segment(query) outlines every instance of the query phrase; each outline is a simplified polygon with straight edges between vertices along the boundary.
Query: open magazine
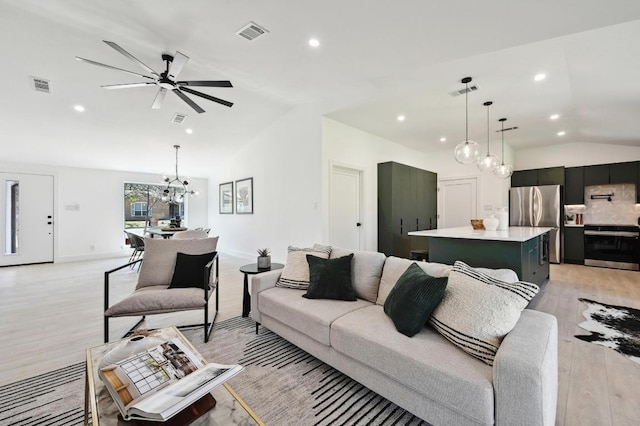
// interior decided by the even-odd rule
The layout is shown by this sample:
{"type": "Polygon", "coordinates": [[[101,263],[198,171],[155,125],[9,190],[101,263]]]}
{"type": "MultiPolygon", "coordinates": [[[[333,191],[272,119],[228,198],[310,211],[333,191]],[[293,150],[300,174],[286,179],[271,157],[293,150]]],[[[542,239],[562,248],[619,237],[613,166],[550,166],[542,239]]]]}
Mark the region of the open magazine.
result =
{"type": "Polygon", "coordinates": [[[175,338],[113,364],[100,368],[98,373],[115,402],[125,420],[137,419],[155,421],[165,421],[197,401],[218,386],[228,380],[244,368],[239,365],[224,365],[212,363],[203,364],[198,356],[179,338],[175,338]]]}

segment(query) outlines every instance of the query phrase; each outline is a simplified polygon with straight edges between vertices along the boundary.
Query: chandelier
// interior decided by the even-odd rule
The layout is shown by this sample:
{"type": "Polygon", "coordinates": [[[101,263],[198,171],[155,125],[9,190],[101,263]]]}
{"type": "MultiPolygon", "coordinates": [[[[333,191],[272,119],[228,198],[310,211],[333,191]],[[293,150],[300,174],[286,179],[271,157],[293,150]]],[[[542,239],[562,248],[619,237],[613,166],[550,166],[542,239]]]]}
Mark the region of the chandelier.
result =
{"type": "Polygon", "coordinates": [[[456,161],[462,164],[470,164],[475,163],[480,155],[479,146],[477,142],[469,140],[468,133],[468,83],[472,81],[472,77],[465,77],[460,81],[465,84],[465,140],[455,147],[454,154],[456,161]]]}
{"type": "Polygon", "coordinates": [[[168,175],[163,175],[162,179],[167,185],[163,192],[161,199],[164,202],[175,204],[175,203],[180,204],[184,202],[187,195],[198,196],[199,192],[196,190],[190,190],[188,187],[190,179],[187,177],[180,177],[178,171],[178,151],[181,145],[174,145],[176,152],[175,175],[173,178],[168,175]]]}

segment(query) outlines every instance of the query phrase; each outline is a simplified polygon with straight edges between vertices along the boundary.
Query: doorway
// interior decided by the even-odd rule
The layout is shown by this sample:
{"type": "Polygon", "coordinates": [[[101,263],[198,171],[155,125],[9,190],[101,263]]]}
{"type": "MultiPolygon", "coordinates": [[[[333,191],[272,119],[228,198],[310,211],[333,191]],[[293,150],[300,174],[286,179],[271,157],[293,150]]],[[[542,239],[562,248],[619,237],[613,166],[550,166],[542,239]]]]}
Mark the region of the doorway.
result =
{"type": "Polygon", "coordinates": [[[53,193],[54,189],[53,176],[15,173],[0,172],[0,266],[9,266],[36,263],[42,263],[53,262],[53,199],[53,193]]]}
{"type": "Polygon", "coordinates": [[[362,232],[361,216],[362,194],[362,170],[355,168],[337,165],[332,165],[330,179],[329,218],[329,240],[331,245],[338,247],[357,250],[361,249],[362,232]]]}
{"type": "Polygon", "coordinates": [[[454,179],[439,180],[439,200],[438,204],[440,211],[438,217],[438,228],[448,228],[466,226],[470,225],[470,219],[477,217],[477,178],[454,179]]]}

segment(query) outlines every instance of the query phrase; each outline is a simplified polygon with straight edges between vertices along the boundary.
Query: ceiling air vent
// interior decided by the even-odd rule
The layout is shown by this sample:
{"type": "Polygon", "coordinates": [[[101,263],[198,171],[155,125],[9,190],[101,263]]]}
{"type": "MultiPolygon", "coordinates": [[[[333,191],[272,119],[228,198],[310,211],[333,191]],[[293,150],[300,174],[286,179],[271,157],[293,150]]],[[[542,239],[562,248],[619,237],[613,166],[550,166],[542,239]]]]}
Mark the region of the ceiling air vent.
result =
{"type": "Polygon", "coordinates": [[[240,36],[250,41],[251,41],[267,33],[269,31],[253,22],[250,22],[244,26],[235,33],[240,36]]]}
{"type": "Polygon", "coordinates": [[[178,124],[182,124],[186,118],[187,116],[183,114],[176,113],[173,117],[171,121],[173,123],[178,124]]]}
{"type": "Polygon", "coordinates": [[[30,78],[32,89],[33,87],[35,91],[46,93],[51,93],[51,82],[48,80],[31,76],[30,78]]]}
{"type": "Polygon", "coordinates": [[[453,97],[454,97],[465,94],[465,93],[470,92],[476,91],[478,90],[478,86],[477,85],[473,85],[466,88],[464,88],[454,91],[448,93],[453,97]]]}

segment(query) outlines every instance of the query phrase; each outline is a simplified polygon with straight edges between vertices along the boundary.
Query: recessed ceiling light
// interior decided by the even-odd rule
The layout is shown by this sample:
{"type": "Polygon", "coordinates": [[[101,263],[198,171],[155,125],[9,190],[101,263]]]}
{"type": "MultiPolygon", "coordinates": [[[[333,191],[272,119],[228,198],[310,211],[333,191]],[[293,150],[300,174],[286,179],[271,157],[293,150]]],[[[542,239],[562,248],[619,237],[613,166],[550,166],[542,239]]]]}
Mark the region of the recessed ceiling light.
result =
{"type": "Polygon", "coordinates": [[[440,140],[440,142],[446,142],[447,138],[446,140],[446,137],[441,137],[440,140]]]}
{"type": "Polygon", "coordinates": [[[308,41],[308,42],[311,47],[319,47],[320,43],[318,39],[312,38],[308,41]]]}
{"type": "Polygon", "coordinates": [[[563,136],[567,133],[565,131],[561,131],[556,134],[559,136],[563,136]]]}
{"type": "Polygon", "coordinates": [[[559,117],[559,114],[554,114],[549,117],[551,120],[555,120],[559,119],[560,115],[559,117]]]}
{"type": "Polygon", "coordinates": [[[85,108],[81,105],[75,105],[74,108],[77,112],[84,112],[85,110],[85,108]]]}
{"type": "Polygon", "coordinates": [[[537,81],[541,81],[545,79],[547,74],[541,73],[534,75],[534,80],[537,81]]]}
{"type": "Polygon", "coordinates": [[[192,134],[193,132],[193,130],[189,128],[184,131],[188,134],[192,134]]]}
{"type": "Polygon", "coordinates": [[[399,115],[397,118],[397,120],[401,122],[404,121],[405,121],[406,117],[403,115],[399,115]]]}

